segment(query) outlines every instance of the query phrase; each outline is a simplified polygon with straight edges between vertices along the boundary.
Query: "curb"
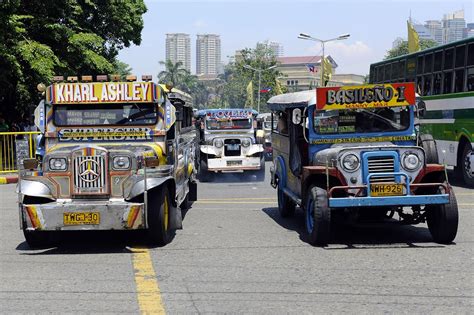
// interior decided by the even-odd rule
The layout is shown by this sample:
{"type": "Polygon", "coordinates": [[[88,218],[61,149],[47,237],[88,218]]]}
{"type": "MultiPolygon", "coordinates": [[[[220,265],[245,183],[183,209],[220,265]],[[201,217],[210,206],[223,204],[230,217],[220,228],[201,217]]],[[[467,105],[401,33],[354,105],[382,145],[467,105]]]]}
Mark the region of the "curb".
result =
{"type": "Polygon", "coordinates": [[[0,176],[0,185],[3,184],[10,184],[17,183],[18,181],[18,176],[16,175],[12,175],[14,176],[0,176]]]}

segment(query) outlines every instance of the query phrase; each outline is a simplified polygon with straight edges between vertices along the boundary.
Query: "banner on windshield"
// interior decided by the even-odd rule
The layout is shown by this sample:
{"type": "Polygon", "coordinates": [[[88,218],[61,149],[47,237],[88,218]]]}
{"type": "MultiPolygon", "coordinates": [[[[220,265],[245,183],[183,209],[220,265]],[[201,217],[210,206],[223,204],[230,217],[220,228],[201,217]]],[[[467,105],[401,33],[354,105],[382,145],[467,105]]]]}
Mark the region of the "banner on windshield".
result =
{"type": "Polygon", "coordinates": [[[393,83],[389,84],[381,84],[354,86],[329,87],[319,88],[316,89],[317,104],[316,105],[318,110],[332,110],[345,109],[368,108],[372,108],[394,106],[403,106],[415,104],[415,87],[414,83],[393,83]]]}

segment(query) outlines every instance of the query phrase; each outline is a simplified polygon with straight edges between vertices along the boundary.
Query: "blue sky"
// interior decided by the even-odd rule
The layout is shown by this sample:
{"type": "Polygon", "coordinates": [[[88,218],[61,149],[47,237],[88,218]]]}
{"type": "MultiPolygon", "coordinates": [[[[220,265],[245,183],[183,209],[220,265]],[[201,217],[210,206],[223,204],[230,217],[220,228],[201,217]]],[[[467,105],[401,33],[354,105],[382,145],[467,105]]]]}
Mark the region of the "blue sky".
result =
{"type": "Polygon", "coordinates": [[[346,0],[320,1],[316,0],[229,0],[195,0],[145,0],[148,10],[144,17],[144,26],[141,45],[126,48],[120,52],[119,59],[129,64],[136,75],[151,74],[155,77],[162,68],[157,62],[165,59],[165,34],[179,32],[191,34],[191,48],[192,72],[195,72],[195,44],[196,34],[212,33],[221,35],[222,61],[227,64],[228,56],[233,56],[236,50],[248,47],[254,48],[258,41],[269,40],[280,42],[284,47],[285,56],[320,55],[322,50],[319,43],[297,39],[299,33],[304,32],[321,39],[333,38],[345,33],[351,33],[350,39],[326,44],[326,54],[330,54],[339,65],[337,73],[346,73],[367,74],[370,64],[381,60],[396,37],[406,37],[406,21],[411,14],[413,20],[421,22],[431,19],[442,19],[443,14],[464,9],[466,22],[474,22],[474,7],[472,1],[446,0],[442,1],[416,0],[369,0],[352,1],[346,0]]]}

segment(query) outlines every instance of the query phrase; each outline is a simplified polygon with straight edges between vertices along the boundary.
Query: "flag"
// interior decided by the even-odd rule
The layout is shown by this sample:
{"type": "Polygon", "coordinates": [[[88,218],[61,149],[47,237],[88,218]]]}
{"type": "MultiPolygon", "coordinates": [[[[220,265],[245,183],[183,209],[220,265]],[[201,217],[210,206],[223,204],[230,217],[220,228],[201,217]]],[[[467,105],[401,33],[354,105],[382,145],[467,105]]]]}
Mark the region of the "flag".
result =
{"type": "Polygon", "coordinates": [[[327,82],[330,81],[332,74],[332,64],[328,58],[326,57],[324,57],[323,64],[324,69],[323,86],[326,86],[327,82]]]}
{"type": "Polygon", "coordinates": [[[283,94],[282,87],[281,88],[281,83],[278,78],[274,79],[276,80],[275,85],[275,92],[274,94],[276,95],[283,94]]]}
{"type": "Polygon", "coordinates": [[[260,93],[269,93],[272,89],[269,87],[266,88],[262,89],[261,88],[260,93]]]}
{"type": "Polygon", "coordinates": [[[419,37],[418,33],[416,31],[410,21],[407,21],[408,33],[408,52],[411,53],[415,52],[420,50],[419,37]]]}
{"type": "Polygon", "coordinates": [[[312,64],[308,64],[306,65],[309,71],[310,72],[315,73],[315,66],[312,64]]]}
{"type": "Polygon", "coordinates": [[[253,97],[253,85],[252,81],[250,81],[247,86],[246,90],[247,94],[246,106],[249,107],[253,108],[253,102],[254,104],[253,97]]]}

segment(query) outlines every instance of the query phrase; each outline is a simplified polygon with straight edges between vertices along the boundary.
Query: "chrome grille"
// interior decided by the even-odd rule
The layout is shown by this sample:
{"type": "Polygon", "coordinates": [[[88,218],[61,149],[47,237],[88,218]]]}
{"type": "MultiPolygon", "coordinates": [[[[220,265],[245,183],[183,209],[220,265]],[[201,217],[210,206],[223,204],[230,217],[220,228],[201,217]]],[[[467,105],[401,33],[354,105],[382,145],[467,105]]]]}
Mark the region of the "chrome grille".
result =
{"type": "Polygon", "coordinates": [[[74,160],[74,184],[76,193],[102,193],[105,191],[106,181],[106,169],[105,160],[103,156],[77,156],[74,160]]]}
{"type": "MultiPolygon", "coordinates": [[[[379,157],[372,157],[368,159],[368,174],[377,173],[391,173],[395,172],[395,162],[393,157],[389,156],[383,156],[379,157]]],[[[380,182],[395,182],[395,176],[391,176],[375,177],[371,177],[371,183],[380,182]]]]}

